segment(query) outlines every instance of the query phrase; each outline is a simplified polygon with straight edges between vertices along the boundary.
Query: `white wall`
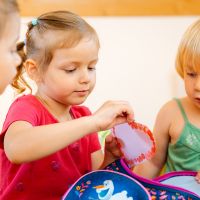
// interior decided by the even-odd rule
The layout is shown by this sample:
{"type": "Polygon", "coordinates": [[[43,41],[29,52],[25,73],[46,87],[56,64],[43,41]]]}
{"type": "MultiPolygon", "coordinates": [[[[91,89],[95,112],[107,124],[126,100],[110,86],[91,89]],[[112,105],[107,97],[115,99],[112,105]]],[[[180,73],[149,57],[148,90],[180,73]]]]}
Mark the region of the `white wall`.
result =
{"type": "MultiPolygon", "coordinates": [[[[94,91],[85,103],[94,112],[105,100],[128,100],[134,108],[136,121],[145,124],[152,129],[157,112],[164,103],[175,96],[181,96],[184,92],[182,82],[176,73],[174,66],[175,57],[179,41],[186,28],[199,17],[192,17],[87,17],[86,19],[97,31],[99,35],[101,44],[100,56],[100,60],[97,66],[97,84],[94,91]]],[[[1,109],[0,121],[1,127],[8,108],[13,98],[13,94],[12,89],[8,88],[0,98],[0,111],[1,109]]],[[[27,19],[22,19],[22,26],[21,39],[25,33],[27,19]]]]}

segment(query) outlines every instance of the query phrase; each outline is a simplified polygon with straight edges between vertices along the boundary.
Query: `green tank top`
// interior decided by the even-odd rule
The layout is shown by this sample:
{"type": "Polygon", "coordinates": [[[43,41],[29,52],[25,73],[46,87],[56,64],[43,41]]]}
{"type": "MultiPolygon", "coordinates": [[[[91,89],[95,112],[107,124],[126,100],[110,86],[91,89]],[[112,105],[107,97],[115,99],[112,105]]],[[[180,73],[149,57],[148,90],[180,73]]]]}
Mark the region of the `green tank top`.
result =
{"type": "Polygon", "coordinates": [[[181,103],[179,99],[175,99],[181,111],[185,124],[183,129],[178,140],[175,144],[169,144],[168,148],[168,152],[166,166],[165,171],[167,172],[174,171],[187,170],[191,171],[192,170],[196,171],[200,170],[200,128],[198,128],[194,125],[189,122],[185,112],[181,103]]]}

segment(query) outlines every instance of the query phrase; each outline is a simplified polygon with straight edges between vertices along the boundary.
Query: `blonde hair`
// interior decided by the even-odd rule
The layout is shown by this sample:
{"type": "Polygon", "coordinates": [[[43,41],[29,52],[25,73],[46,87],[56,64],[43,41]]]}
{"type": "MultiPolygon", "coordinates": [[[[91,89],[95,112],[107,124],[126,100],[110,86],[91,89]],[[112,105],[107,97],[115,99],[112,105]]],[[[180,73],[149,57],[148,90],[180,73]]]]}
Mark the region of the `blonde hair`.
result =
{"type": "Polygon", "coordinates": [[[183,78],[184,76],[184,70],[188,68],[193,70],[196,72],[200,72],[200,19],[194,23],[188,28],[184,34],[180,43],[179,46],[176,59],[176,69],[179,75],[183,78]]]}
{"type": "Polygon", "coordinates": [[[0,37],[2,33],[7,22],[8,23],[9,23],[8,20],[8,16],[14,13],[15,13],[19,12],[18,5],[16,1],[17,0],[0,0],[0,37]]]}
{"type": "Polygon", "coordinates": [[[54,50],[60,48],[69,48],[74,46],[80,42],[80,40],[86,37],[94,39],[98,46],[99,42],[96,32],[84,19],[77,15],[71,12],[67,11],[55,11],[53,12],[49,12],[42,15],[33,21],[28,23],[28,30],[27,30],[25,43],[21,42],[17,45],[17,49],[19,53],[22,58],[22,63],[17,69],[17,74],[13,81],[12,86],[16,89],[19,94],[26,90],[27,86],[30,90],[31,89],[23,77],[24,67],[24,63],[26,59],[30,58],[36,61],[38,65],[41,72],[45,72],[48,66],[52,59],[54,50]],[[54,40],[49,40],[49,35],[53,35],[51,34],[55,35],[54,40]],[[25,51],[23,50],[25,46],[25,51]]]}

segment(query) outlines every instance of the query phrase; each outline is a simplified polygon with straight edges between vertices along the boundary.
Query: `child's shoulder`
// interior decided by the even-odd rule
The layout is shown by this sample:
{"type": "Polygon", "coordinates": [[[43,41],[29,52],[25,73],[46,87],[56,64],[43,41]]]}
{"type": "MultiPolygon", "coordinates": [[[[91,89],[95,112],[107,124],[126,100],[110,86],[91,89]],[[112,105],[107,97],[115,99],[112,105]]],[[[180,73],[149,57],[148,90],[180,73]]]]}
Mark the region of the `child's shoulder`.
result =
{"type": "Polygon", "coordinates": [[[177,101],[174,99],[170,99],[172,100],[167,101],[161,108],[159,112],[159,115],[162,115],[167,117],[168,116],[174,116],[177,112],[179,109],[177,105],[177,101]]]}
{"type": "Polygon", "coordinates": [[[38,106],[39,102],[34,95],[29,94],[27,95],[23,95],[16,98],[12,104],[12,105],[16,105],[17,104],[21,105],[21,104],[25,106],[26,105],[34,105],[38,106]]]}
{"type": "Polygon", "coordinates": [[[169,129],[175,124],[173,123],[177,124],[177,120],[180,119],[180,110],[175,99],[173,99],[168,101],[161,107],[161,108],[158,113],[156,117],[156,121],[154,127],[154,132],[166,132],[164,133],[169,134],[169,129]]]}
{"type": "Polygon", "coordinates": [[[17,97],[14,102],[23,101],[31,100],[35,100],[37,98],[35,96],[31,94],[26,94],[28,95],[23,94],[23,95],[17,97]]]}

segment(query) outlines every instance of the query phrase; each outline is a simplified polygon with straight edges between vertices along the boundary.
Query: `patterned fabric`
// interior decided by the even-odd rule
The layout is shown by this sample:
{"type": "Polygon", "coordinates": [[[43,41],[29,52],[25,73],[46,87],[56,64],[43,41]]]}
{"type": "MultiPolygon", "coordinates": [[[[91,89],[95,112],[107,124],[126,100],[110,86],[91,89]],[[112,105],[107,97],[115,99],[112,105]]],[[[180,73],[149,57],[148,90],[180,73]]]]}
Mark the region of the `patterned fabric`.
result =
{"type": "Polygon", "coordinates": [[[83,176],[74,184],[72,186],[67,192],[62,199],[63,200],[118,200],[151,200],[151,198],[149,194],[145,188],[136,180],[135,180],[129,176],[126,175],[118,172],[102,170],[98,170],[100,171],[94,171],[87,174],[83,176]]]}
{"type": "Polygon", "coordinates": [[[122,159],[121,160],[117,160],[106,167],[107,170],[116,171],[127,175],[138,181],[138,182],[144,186],[151,196],[151,199],[154,200],[200,200],[200,196],[194,193],[179,187],[171,186],[172,185],[163,184],[157,181],[151,180],[146,179],[135,174],[131,171],[122,159]]]}

